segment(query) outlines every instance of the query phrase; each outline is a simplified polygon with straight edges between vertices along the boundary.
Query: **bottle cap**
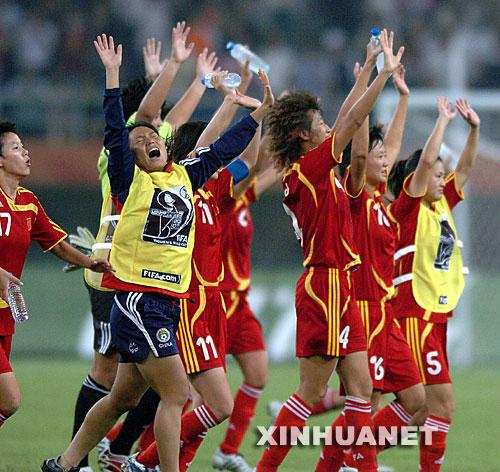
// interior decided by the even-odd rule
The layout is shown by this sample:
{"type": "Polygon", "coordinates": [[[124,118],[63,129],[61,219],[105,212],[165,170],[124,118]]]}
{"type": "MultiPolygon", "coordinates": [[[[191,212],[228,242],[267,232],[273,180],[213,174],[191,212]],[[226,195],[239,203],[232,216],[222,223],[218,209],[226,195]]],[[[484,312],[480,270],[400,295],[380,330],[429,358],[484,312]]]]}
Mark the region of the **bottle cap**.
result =
{"type": "Polygon", "coordinates": [[[371,34],[374,36],[380,36],[380,29],[378,28],[374,28],[372,29],[371,30],[371,34]]]}
{"type": "Polygon", "coordinates": [[[226,49],[231,50],[235,47],[235,44],[233,42],[229,41],[226,45],[226,49]]]}

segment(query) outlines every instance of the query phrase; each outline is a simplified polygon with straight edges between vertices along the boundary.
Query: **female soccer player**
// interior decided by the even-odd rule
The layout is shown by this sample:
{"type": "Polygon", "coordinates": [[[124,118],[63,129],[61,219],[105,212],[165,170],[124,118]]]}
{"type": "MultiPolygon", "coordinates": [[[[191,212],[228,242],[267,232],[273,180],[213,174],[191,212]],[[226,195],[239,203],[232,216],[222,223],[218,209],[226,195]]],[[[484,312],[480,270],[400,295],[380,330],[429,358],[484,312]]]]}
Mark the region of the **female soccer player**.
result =
{"type": "Polygon", "coordinates": [[[432,435],[432,444],[426,444],[422,436],[420,446],[420,471],[435,472],[440,470],[446,446],[446,437],[454,414],[455,404],[446,351],[446,339],[447,321],[458,301],[464,286],[463,269],[456,231],[450,211],[464,198],[463,188],[473,169],[477,153],[480,119],[465,99],[456,99],[456,110],[452,111],[450,102],[440,96],[438,100],[440,114],[432,135],[422,151],[417,151],[406,161],[398,161],[389,180],[389,184],[394,196],[402,195],[389,208],[389,214],[397,226],[398,240],[395,257],[396,266],[394,284],[397,288],[393,303],[393,307],[417,363],[425,387],[427,416],[425,426],[436,429],[432,435]],[[457,109],[470,127],[468,138],[455,170],[445,177],[444,164],[437,158],[447,124],[455,117],[457,109]],[[425,163],[424,172],[418,172],[421,160],[427,160],[429,155],[433,158],[425,163]],[[406,211],[397,216],[398,206],[406,201],[406,211]],[[408,200],[413,200],[413,206],[408,204],[408,200]]]}
{"type": "Polygon", "coordinates": [[[167,472],[179,472],[178,462],[181,412],[187,398],[188,384],[175,341],[175,335],[179,318],[179,299],[189,297],[188,290],[191,276],[190,265],[194,241],[193,194],[219,167],[241,153],[249,143],[272,102],[272,95],[267,87],[262,106],[241,120],[216,141],[183,166],[168,161],[167,147],[153,126],[144,122],[136,122],[130,129],[126,128],[120,101],[119,76],[122,52],[121,44],[115,51],[113,38],[102,34],[94,44],[106,70],[106,86],[104,108],[106,122],[105,146],[110,152],[108,168],[112,196],[120,216],[113,238],[110,259],[117,265],[115,277],[103,280],[103,286],[119,290],[112,310],[111,319],[113,340],[122,357],[111,393],[96,403],[87,415],[82,426],[65,453],[58,458],[45,460],[41,466],[44,472],[63,471],[75,467],[88,452],[111,428],[120,415],[137,404],[149,385],[158,393],[161,399],[155,421],[155,436],[158,440],[161,469],[167,472]]]}
{"type": "MultiPolygon", "coordinates": [[[[394,319],[390,300],[394,292],[393,280],[393,264],[397,235],[395,226],[390,220],[381,197],[385,193],[387,177],[399,154],[409,98],[409,90],[404,81],[404,67],[400,65],[393,71],[393,82],[401,97],[385,138],[381,126],[368,127],[368,117],[353,138],[350,152],[344,152],[344,160],[348,166],[344,176],[344,187],[349,198],[357,245],[362,263],[353,275],[356,298],[366,332],[370,372],[373,384],[372,405],[379,405],[381,393],[395,393],[397,399],[385,407],[374,416],[375,435],[380,427],[407,426],[414,414],[423,407],[425,400],[424,388],[413,356],[399,327],[394,319]]],[[[324,447],[316,472],[337,470],[344,461],[344,446],[324,447]]],[[[367,60],[360,74],[358,63],[354,74],[366,86],[377,59],[369,43],[367,60]]]]}
{"type": "MultiPolygon", "coordinates": [[[[370,398],[372,389],[366,352],[366,341],[358,308],[354,299],[350,270],[360,263],[355,247],[348,200],[333,168],[341,161],[341,153],[366,118],[390,75],[398,65],[404,49],[400,49],[396,56],[392,51],[393,35],[384,30],[380,36],[385,63],[378,76],[353,107],[342,106],[333,131],[324,123],[317,97],[305,92],[293,92],[277,101],[268,118],[270,140],[270,149],[277,166],[287,171],[283,180],[285,210],[291,219],[294,230],[303,250],[305,271],[298,282],[296,292],[297,330],[297,345],[296,354],[299,358],[300,382],[297,390],[284,405],[275,422],[274,444],[269,443],[257,467],[258,472],[276,471],[290,449],[290,444],[280,444],[279,427],[303,427],[312,409],[324,396],[330,378],[339,357],[345,356],[338,369],[347,393],[345,411],[345,424],[354,427],[358,434],[362,426],[372,427],[370,398]]],[[[355,446],[356,466],[361,471],[377,471],[374,448],[365,445],[355,446]]]]}
{"type": "Polygon", "coordinates": [[[65,241],[67,234],[46,215],[39,201],[31,191],[19,186],[21,180],[31,174],[31,159],[18,134],[15,123],[0,120],[0,296],[0,426],[18,410],[20,402],[20,392],[18,384],[9,362],[14,325],[14,321],[8,303],[8,286],[10,282],[21,284],[20,278],[31,239],[36,240],[45,252],[49,251],[65,261],[98,272],[108,272],[112,270],[110,263],[101,259],[93,261],[65,241]]]}
{"type": "MultiPolygon", "coordinates": [[[[220,245],[222,233],[226,231],[222,221],[220,207],[230,201],[234,186],[247,177],[257,158],[260,132],[257,132],[250,144],[240,157],[220,171],[215,179],[210,179],[203,187],[195,192],[195,208],[196,216],[195,243],[192,262],[193,275],[189,292],[194,302],[181,301],[181,319],[177,336],[177,342],[182,360],[192,386],[203,399],[203,403],[195,406],[193,410],[183,415],[181,423],[181,447],[179,463],[179,471],[185,471],[189,466],[208,429],[217,425],[231,414],[233,403],[231,392],[225,374],[226,332],[226,313],[219,285],[224,273],[220,245]]],[[[204,122],[188,122],[175,133],[172,151],[174,162],[189,164],[192,149],[206,145],[221,133],[234,113],[235,103],[254,109],[261,105],[259,101],[242,95],[233,90],[220,85],[220,77],[225,73],[219,73],[212,79],[216,88],[225,94],[224,102],[206,129],[204,122]]],[[[156,443],[137,456],[129,459],[125,469],[132,471],[145,466],[147,470],[153,470],[158,463],[156,443]]],[[[267,74],[261,73],[260,78],[264,86],[268,86],[267,74]]]]}

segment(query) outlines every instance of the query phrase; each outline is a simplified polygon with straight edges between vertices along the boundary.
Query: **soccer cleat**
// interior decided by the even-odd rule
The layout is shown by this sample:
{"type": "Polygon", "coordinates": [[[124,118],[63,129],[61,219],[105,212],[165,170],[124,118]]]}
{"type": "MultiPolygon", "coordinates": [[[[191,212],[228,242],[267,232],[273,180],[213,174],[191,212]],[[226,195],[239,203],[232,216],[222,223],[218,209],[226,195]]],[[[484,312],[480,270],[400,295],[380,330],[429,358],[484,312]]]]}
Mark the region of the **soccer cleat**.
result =
{"type": "Polygon", "coordinates": [[[136,453],[133,455],[128,457],[125,461],[122,466],[121,472],[159,472],[160,470],[159,465],[157,468],[153,469],[137,461],[137,457],[140,453],[136,453]]]}
{"type": "MultiPolygon", "coordinates": [[[[339,472],[356,472],[359,470],[358,469],[348,466],[345,464],[340,468],[339,472]]],[[[395,468],[388,466],[378,465],[378,472],[393,472],[395,468]]]]}
{"type": "Polygon", "coordinates": [[[98,463],[99,467],[102,472],[122,472],[122,465],[126,460],[128,456],[124,455],[120,455],[111,453],[109,448],[107,448],[98,452],[98,463]]]}
{"type": "Polygon", "coordinates": [[[339,472],[358,472],[358,469],[351,467],[345,464],[339,469],[339,472]]]}
{"type": "Polygon", "coordinates": [[[224,454],[218,447],[216,451],[212,457],[211,462],[212,467],[219,470],[226,470],[236,472],[252,472],[254,469],[249,466],[241,454],[224,454]]]}
{"type": "Polygon", "coordinates": [[[57,460],[60,458],[58,457],[54,458],[51,458],[43,461],[40,466],[42,472],[77,472],[80,470],[77,468],[72,468],[68,470],[57,464],[57,460]]]}
{"type": "Polygon", "coordinates": [[[271,420],[271,424],[274,424],[279,413],[284,404],[285,403],[278,400],[271,400],[267,405],[267,412],[271,420]]]}

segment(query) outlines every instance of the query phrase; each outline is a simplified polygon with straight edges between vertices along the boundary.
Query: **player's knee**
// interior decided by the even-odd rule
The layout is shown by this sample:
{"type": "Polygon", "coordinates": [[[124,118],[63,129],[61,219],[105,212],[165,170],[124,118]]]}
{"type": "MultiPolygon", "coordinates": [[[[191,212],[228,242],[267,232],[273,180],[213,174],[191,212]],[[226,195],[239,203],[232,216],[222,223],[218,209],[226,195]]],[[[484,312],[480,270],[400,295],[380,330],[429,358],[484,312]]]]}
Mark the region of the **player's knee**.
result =
{"type": "Polygon", "coordinates": [[[398,399],[402,406],[407,410],[414,414],[418,411],[422,410],[426,404],[426,400],[424,388],[414,388],[407,394],[403,396],[398,395],[398,399]]]}
{"type": "Polygon", "coordinates": [[[109,404],[112,409],[118,414],[122,414],[130,410],[131,410],[137,406],[142,396],[138,396],[134,394],[130,394],[129,392],[118,394],[114,392],[109,395],[109,404]]]}
{"type": "Polygon", "coordinates": [[[253,387],[260,389],[264,389],[268,382],[268,376],[267,372],[263,372],[253,378],[253,382],[246,382],[249,384],[253,387]]]}
{"type": "Polygon", "coordinates": [[[220,402],[211,409],[215,415],[221,422],[231,416],[234,405],[233,399],[228,398],[220,402]]]}
{"type": "Polygon", "coordinates": [[[5,416],[9,417],[16,413],[20,406],[20,404],[21,400],[20,395],[13,395],[8,398],[5,399],[0,406],[0,408],[4,414],[5,416]]]}
{"type": "Polygon", "coordinates": [[[356,397],[365,401],[370,402],[373,390],[373,386],[372,381],[370,376],[358,377],[355,382],[351,382],[351,384],[349,388],[348,395],[356,397]]]}

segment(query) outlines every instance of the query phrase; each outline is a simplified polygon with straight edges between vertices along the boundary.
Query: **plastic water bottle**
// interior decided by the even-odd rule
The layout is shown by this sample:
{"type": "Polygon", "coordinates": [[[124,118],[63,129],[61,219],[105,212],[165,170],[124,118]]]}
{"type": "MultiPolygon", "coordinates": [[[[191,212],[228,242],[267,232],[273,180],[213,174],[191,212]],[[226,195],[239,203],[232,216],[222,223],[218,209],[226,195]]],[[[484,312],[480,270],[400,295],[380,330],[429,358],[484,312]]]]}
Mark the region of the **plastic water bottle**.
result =
{"type": "MultiPolygon", "coordinates": [[[[370,41],[373,46],[375,51],[380,50],[381,50],[380,39],[380,32],[379,28],[373,28],[371,31],[372,37],[371,35],[370,41]]],[[[376,65],[378,73],[383,68],[384,64],[384,56],[382,52],[382,51],[378,54],[376,65]]]]}
{"type": "Polygon", "coordinates": [[[246,63],[247,59],[250,58],[249,68],[253,72],[257,74],[259,69],[261,69],[268,73],[270,69],[269,64],[250,50],[241,44],[238,43],[228,42],[226,46],[226,49],[230,50],[230,55],[241,63],[246,63]]]}
{"type": "MultiPolygon", "coordinates": [[[[241,78],[239,74],[235,73],[229,73],[221,77],[221,81],[226,87],[231,88],[237,88],[241,83],[241,78]]],[[[210,73],[206,75],[201,79],[202,84],[209,88],[214,88],[210,81],[214,73],[210,73]]]]}
{"type": "Polygon", "coordinates": [[[26,307],[25,301],[21,291],[21,287],[14,282],[10,282],[8,290],[8,302],[15,322],[20,323],[27,321],[29,317],[26,307]]]}

